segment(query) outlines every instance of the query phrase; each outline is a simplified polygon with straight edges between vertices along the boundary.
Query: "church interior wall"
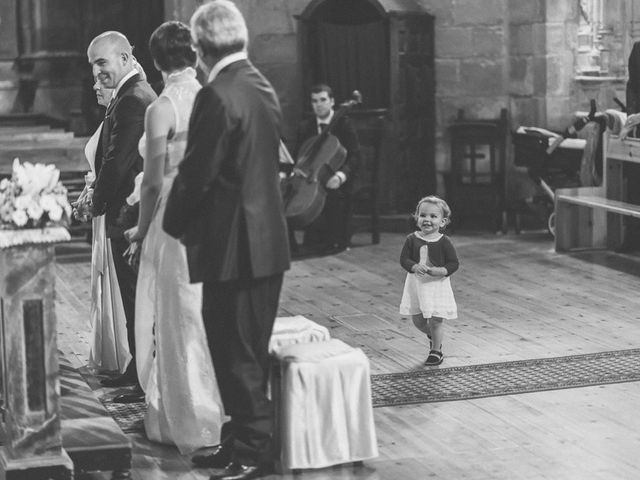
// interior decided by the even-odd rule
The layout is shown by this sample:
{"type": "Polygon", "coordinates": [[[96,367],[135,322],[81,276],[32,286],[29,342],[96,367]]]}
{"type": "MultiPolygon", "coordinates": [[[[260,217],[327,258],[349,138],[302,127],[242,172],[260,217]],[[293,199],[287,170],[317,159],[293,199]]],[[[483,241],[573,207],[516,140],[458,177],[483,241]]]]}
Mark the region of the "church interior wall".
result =
{"type": "MultiPolygon", "coordinates": [[[[544,0],[414,0],[435,16],[436,120],[436,169],[442,172],[450,168],[447,127],[456,117],[459,110],[463,110],[467,118],[496,118],[503,107],[508,107],[512,128],[522,125],[533,125],[562,130],[569,124],[574,110],[587,110],[590,98],[596,98],[600,106],[613,108],[612,97],[616,96],[624,102],[625,63],[634,33],[634,16],[638,16],[638,0],[612,0],[607,3],[608,61],[613,67],[606,78],[576,76],[580,2],[544,0]]],[[[236,0],[237,4],[246,17],[250,33],[250,58],[273,84],[281,101],[284,117],[284,138],[292,139],[298,122],[306,108],[307,97],[301,86],[296,15],[300,15],[311,0],[236,0]]],[[[69,118],[82,104],[81,84],[73,81],[73,73],[87,67],[82,61],[67,59],[62,68],[55,61],[39,66],[40,88],[34,94],[32,110],[59,118],[69,118]]],[[[17,51],[16,32],[6,28],[0,34],[4,41],[0,51],[0,114],[19,111],[18,76],[15,66],[17,51]]],[[[164,0],[165,18],[188,21],[191,14],[203,0],[164,0]]],[[[16,0],[9,0],[0,7],[0,19],[15,15],[16,0]]],[[[75,46],[80,59],[85,53],[86,45],[75,46]]],[[[442,193],[442,181],[437,189],[442,193]]]]}

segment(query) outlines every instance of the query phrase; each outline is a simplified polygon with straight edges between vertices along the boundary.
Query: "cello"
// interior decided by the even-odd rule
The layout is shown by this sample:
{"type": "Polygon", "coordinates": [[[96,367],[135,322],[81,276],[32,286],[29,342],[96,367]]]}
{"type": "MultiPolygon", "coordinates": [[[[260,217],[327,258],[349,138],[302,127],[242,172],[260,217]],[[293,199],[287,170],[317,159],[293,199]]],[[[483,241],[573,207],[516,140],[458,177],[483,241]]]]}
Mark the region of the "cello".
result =
{"type": "Polygon", "coordinates": [[[362,102],[362,95],[357,90],[352,93],[352,98],[341,105],[324,131],[304,142],[300,148],[296,164],[291,175],[282,181],[281,186],[285,215],[290,225],[294,228],[302,228],[308,226],[319,216],[323,209],[327,195],[326,184],[330,177],[341,168],[346,160],[347,154],[346,150],[331,132],[339,120],[352,108],[362,102]]]}

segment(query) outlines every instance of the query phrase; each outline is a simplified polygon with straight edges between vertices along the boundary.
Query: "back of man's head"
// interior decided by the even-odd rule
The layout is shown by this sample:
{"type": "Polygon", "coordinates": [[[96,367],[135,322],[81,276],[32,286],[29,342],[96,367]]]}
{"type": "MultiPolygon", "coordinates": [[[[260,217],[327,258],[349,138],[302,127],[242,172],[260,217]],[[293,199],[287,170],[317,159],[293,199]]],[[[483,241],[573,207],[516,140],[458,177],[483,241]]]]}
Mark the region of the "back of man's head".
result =
{"type": "Polygon", "coordinates": [[[193,39],[201,49],[203,54],[217,58],[221,58],[229,54],[246,50],[248,43],[248,30],[243,16],[234,3],[229,0],[214,0],[199,7],[191,18],[190,25],[193,39]]]}

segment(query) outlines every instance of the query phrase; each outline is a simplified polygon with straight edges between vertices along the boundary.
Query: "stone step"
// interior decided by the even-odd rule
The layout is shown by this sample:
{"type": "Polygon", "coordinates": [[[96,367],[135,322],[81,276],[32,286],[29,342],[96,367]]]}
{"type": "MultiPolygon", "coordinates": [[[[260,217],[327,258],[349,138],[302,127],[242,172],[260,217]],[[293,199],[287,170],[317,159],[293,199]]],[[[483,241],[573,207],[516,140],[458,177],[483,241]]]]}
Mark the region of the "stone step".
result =
{"type": "Polygon", "coordinates": [[[88,138],[81,137],[64,139],[48,140],[40,142],[16,142],[2,143],[0,146],[0,175],[10,175],[14,158],[19,158],[22,163],[27,162],[33,163],[54,164],[62,172],[85,172],[90,168],[84,154],[84,148],[88,138]]]}
{"type": "Polygon", "coordinates": [[[64,128],[68,127],[68,122],[66,121],[51,117],[47,115],[38,113],[9,113],[9,114],[0,114],[0,126],[41,126],[43,125],[56,128],[64,128]]]}
{"type": "Polygon", "coordinates": [[[59,129],[33,132],[35,131],[25,131],[5,132],[0,127],[0,141],[3,145],[15,143],[34,143],[38,144],[57,140],[60,141],[67,141],[75,137],[74,136],[73,132],[67,132],[59,129]]]}
{"type": "Polygon", "coordinates": [[[52,130],[50,126],[48,125],[0,125],[0,133],[3,134],[21,133],[30,132],[44,132],[52,130]]]}

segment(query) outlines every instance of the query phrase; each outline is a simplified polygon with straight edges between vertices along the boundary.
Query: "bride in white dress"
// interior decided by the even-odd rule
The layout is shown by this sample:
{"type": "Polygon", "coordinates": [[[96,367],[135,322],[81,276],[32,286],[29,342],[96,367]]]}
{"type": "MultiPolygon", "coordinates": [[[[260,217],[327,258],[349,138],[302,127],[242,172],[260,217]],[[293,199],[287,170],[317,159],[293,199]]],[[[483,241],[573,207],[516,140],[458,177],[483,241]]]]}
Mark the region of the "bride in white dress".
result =
{"type": "Polygon", "coordinates": [[[165,88],[156,101],[148,107],[145,119],[145,133],[140,141],[139,149],[144,159],[144,170],[140,193],[140,211],[138,225],[126,233],[131,242],[143,240],[137,285],[136,306],[136,359],[140,383],[145,391],[148,409],[144,421],[148,439],[175,445],[183,455],[203,447],[218,444],[223,417],[223,410],[201,314],[202,296],[201,284],[190,284],[185,250],[182,244],[165,233],[161,227],[167,197],[185,150],[189,118],[195,97],[200,88],[193,65],[195,61],[189,28],[180,22],[171,21],[163,24],[152,34],[149,46],[157,68],[162,72],[165,88]]]}
{"type": "MultiPolygon", "coordinates": [[[[92,226],[91,289],[90,323],[92,328],[90,340],[89,365],[100,372],[124,372],[131,358],[128,345],[125,314],[115,268],[110,240],[106,237],[105,215],[91,218],[92,226]]],[[[86,176],[86,185],[74,206],[76,220],[89,221],[88,208],[92,194],[91,184],[95,178],[95,158],[102,129],[102,122],[85,145],[85,156],[90,166],[90,171],[86,176]]],[[[98,104],[107,107],[114,91],[106,88],[97,79],[93,87],[96,94],[98,104]]]]}

